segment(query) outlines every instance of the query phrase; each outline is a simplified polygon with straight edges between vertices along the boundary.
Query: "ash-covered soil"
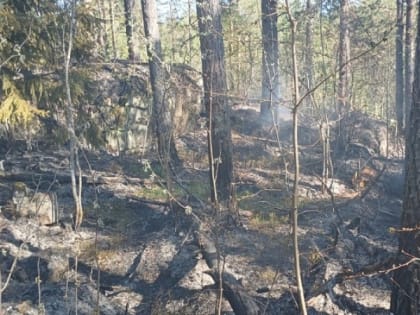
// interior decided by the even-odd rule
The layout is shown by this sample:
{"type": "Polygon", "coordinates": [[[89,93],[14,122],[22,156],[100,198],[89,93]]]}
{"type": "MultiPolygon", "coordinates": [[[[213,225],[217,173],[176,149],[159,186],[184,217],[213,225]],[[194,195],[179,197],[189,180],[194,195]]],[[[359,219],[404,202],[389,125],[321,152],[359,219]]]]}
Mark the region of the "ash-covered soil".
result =
{"type": "MultiPolygon", "coordinates": [[[[232,119],[235,167],[235,192],[231,209],[215,216],[208,201],[208,182],[206,148],[206,131],[200,128],[176,140],[185,166],[177,171],[169,194],[165,187],[168,181],[159,164],[149,156],[114,157],[102,152],[87,152],[83,160],[85,221],[77,232],[71,228],[72,202],[66,150],[41,149],[31,152],[15,149],[3,152],[0,157],[4,167],[0,177],[2,213],[0,221],[1,314],[214,314],[217,289],[194,233],[198,230],[217,240],[224,272],[231,274],[258,305],[261,314],[298,314],[289,216],[293,174],[290,123],[288,119],[279,124],[278,139],[273,129],[265,128],[258,123],[258,113],[251,107],[235,108],[232,119]],[[57,192],[60,223],[52,226],[40,226],[35,218],[17,218],[7,211],[13,185],[20,181],[35,190],[57,192]]],[[[397,249],[397,238],[391,231],[399,226],[403,180],[403,167],[401,147],[397,142],[388,141],[387,156],[383,155],[383,137],[379,137],[383,123],[370,120],[353,125],[352,136],[354,140],[345,150],[331,154],[328,184],[322,193],[322,149],[317,122],[305,120],[300,129],[301,141],[301,167],[299,219],[299,237],[305,294],[310,314],[388,314],[390,296],[392,259],[397,249]],[[356,188],[354,174],[365,167],[371,168],[377,172],[356,188]],[[377,131],[368,134],[364,131],[366,126],[377,131]]],[[[232,314],[232,307],[225,299],[222,305],[225,314],[232,314]]],[[[330,145],[334,151],[333,138],[330,145]]]]}

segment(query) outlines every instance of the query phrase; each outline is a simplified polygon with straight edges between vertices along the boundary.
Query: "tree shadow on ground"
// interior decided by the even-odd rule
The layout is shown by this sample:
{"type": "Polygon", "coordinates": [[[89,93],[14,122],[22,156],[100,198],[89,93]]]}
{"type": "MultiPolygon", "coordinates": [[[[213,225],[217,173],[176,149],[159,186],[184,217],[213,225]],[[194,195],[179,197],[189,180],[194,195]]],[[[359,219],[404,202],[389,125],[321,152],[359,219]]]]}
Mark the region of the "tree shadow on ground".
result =
{"type": "MultiPolygon", "coordinates": [[[[372,315],[388,315],[390,311],[383,308],[369,307],[359,303],[348,297],[341,295],[336,295],[335,298],[336,302],[334,304],[336,308],[324,311],[320,311],[315,307],[309,306],[307,309],[309,315],[325,315],[336,314],[337,308],[342,311],[342,314],[372,315]]],[[[273,315],[281,315],[285,314],[292,315],[299,315],[300,313],[297,303],[297,296],[292,296],[291,291],[283,294],[278,298],[273,298],[259,297],[258,301],[261,306],[262,314],[273,315]]],[[[324,296],[324,297],[329,299],[329,297],[324,296]]]]}
{"type": "MultiPolygon", "coordinates": [[[[123,275],[101,270],[99,271],[94,267],[83,262],[78,262],[78,272],[85,275],[87,277],[91,277],[94,282],[98,280],[98,274],[100,277],[100,292],[108,297],[116,296],[122,292],[131,291],[141,295],[142,300],[140,305],[135,306],[136,314],[151,314],[153,305],[160,304],[165,306],[169,299],[187,298],[197,291],[177,286],[178,282],[188,274],[194,267],[197,261],[190,259],[186,261],[185,256],[189,256],[192,249],[187,246],[182,246],[169,263],[166,269],[160,270],[159,276],[152,282],[139,279],[136,275],[138,271],[139,265],[135,261],[127,263],[127,270],[130,271],[123,275]]],[[[75,261],[72,257],[70,261],[71,266],[75,267],[75,261]]],[[[137,262],[140,259],[136,257],[137,262]]]]}

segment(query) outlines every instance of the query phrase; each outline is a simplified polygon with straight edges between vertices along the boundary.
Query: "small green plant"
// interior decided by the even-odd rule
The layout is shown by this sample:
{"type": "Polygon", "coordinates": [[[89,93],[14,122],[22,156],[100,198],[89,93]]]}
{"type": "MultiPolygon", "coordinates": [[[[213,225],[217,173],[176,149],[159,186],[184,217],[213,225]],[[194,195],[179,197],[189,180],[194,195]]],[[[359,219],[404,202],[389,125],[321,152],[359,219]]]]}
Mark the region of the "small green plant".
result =
{"type": "Polygon", "coordinates": [[[142,198],[159,201],[165,201],[168,197],[168,193],[166,189],[156,184],[151,184],[153,185],[147,188],[142,188],[137,191],[136,196],[142,198]]]}
{"type": "Polygon", "coordinates": [[[278,272],[271,267],[269,266],[267,267],[265,267],[260,273],[260,278],[264,280],[265,282],[269,283],[273,281],[278,276],[278,272]]]}
{"type": "Polygon", "coordinates": [[[315,249],[309,253],[308,257],[307,257],[309,262],[313,265],[317,264],[318,263],[323,259],[323,255],[322,254],[319,250],[315,249]]]}
{"type": "Polygon", "coordinates": [[[261,211],[255,215],[252,219],[250,224],[256,228],[267,228],[272,229],[280,225],[282,225],[287,224],[289,219],[288,215],[284,215],[278,216],[275,212],[271,211],[267,212],[265,211],[261,211]]]}
{"type": "Polygon", "coordinates": [[[196,196],[202,200],[206,200],[210,198],[210,188],[207,182],[199,181],[193,181],[188,184],[187,188],[192,194],[196,196]]]}

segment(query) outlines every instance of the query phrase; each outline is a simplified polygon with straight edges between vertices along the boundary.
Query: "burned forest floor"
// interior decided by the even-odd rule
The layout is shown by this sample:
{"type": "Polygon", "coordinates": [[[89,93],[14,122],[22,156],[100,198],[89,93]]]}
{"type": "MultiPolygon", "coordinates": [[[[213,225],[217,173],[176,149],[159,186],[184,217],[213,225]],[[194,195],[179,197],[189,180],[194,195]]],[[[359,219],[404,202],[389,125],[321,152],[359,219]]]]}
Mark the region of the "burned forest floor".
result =
{"type": "MultiPolygon", "coordinates": [[[[158,160],[148,153],[115,156],[99,151],[85,151],[80,156],[83,173],[83,199],[85,219],[80,229],[75,232],[70,225],[73,205],[68,166],[68,152],[65,148],[43,147],[27,152],[17,146],[1,150],[2,169],[0,173],[0,247],[1,289],[0,314],[214,314],[218,290],[197,233],[201,233],[213,241],[218,250],[223,271],[232,277],[237,289],[242,290],[261,314],[298,314],[290,220],[294,160],[292,155],[291,122],[287,117],[280,122],[278,130],[260,125],[256,108],[249,106],[235,106],[232,116],[232,135],[234,147],[234,174],[233,197],[229,208],[216,214],[209,203],[209,195],[206,130],[198,125],[193,132],[177,137],[177,146],[184,165],[174,170],[175,175],[167,176],[158,160]],[[54,191],[57,196],[60,223],[47,226],[40,225],[36,218],[20,217],[8,211],[14,185],[20,181],[35,191],[54,191]]],[[[384,124],[359,113],[349,118],[346,146],[339,150],[336,146],[334,125],[330,131],[329,178],[323,177],[323,153],[318,121],[302,116],[300,127],[299,238],[305,295],[310,314],[388,314],[392,281],[392,260],[397,250],[397,238],[395,231],[399,225],[402,202],[403,180],[403,143],[385,130],[384,124]]],[[[232,304],[225,298],[222,303],[223,314],[233,314],[232,304]]]]}

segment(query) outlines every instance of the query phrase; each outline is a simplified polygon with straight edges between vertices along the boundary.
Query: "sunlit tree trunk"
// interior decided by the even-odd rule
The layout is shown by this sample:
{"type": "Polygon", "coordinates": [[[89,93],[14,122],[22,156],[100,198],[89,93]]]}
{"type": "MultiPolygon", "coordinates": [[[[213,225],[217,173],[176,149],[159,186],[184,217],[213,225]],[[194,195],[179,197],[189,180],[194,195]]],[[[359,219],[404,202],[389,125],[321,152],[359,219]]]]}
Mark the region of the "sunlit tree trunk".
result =
{"type": "Polygon", "coordinates": [[[350,99],[351,95],[350,91],[351,83],[350,47],[349,22],[349,0],[340,0],[340,18],[339,29],[340,37],[339,35],[338,62],[339,70],[338,74],[337,95],[337,111],[339,118],[337,134],[338,134],[336,144],[335,153],[341,153],[345,151],[347,147],[348,137],[347,115],[351,109],[351,104],[350,99]]]}
{"type": "Polygon", "coordinates": [[[111,34],[112,52],[112,56],[114,60],[117,58],[116,40],[115,35],[115,23],[114,8],[114,4],[115,4],[113,0],[109,0],[109,12],[110,20],[111,34]]]}
{"type": "Polygon", "coordinates": [[[227,103],[226,93],[227,89],[224,56],[224,44],[222,35],[221,12],[221,7],[218,0],[197,0],[197,15],[199,24],[200,40],[200,46],[202,58],[202,73],[204,89],[204,101],[205,107],[208,117],[208,141],[210,172],[210,176],[213,201],[229,201],[230,193],[233,172],[231,128],[230,121],[230,109],[227,103]]]}
{"type": "Polygon", "coordinates": [[[395,58],[395,72],[396,87],[395,94],[395,107],[397,118],[397,126],[400,133],[404,128],[404,63],[403,46],[404,26],[403,17],[404,13],[403,6],[403,0],[397,0],[397,26],[395,47],[396,51],[395,58]]]}
{"type": "Polygon", "coordinates": [[[176,149],[173,136],[172,117],[166,95],[165,94],[167,89],[165,85],[168,81],[168,75],[167,71],[164,67],[162,59],[162,53],[156,6],[155,0],[141,0],[143,16],[143,21],[145,34],[147,41],[147,50],[149,61],[150,78],[153,94],[153,108],[152,112],[154,129],[158,142],[158,147],[159,155],[165,165],[170,161],[176,164],[180,163],[176,149]]]}
{"type": "Polygon", "coordinates": [[[272,121],[276,122],[276,113],[280,97],[279,59],[278,35],[277,26],[278,15],[277,12],[277,0],[261,0],[262,20],[262,44],[263,48],[262,61],[262,98],[260,112],[261,119],[267,121],[272,121]]]}
{"type": "Polygon", "coordinates": [[[404,129],[408,122],[408,113],[410,112],[411,102],[411,98],[413,78],[413,46],[414,42],[413,31],[413,19],[414,15],[413,0],[406,0],[406,12],[405,35],[405,62],[404,85],[405,92],[404,95],[404,129]]]}
{"type": "Polygon", "coordinates": [[[349,0],[340,0],[340,29],[339,50],[338,54],[339,60],[339,66],[340,68],[338,81],[337,96],[337,100],[338,110],[341,115],[343,115],[350,110],[351,106],[350,97],[351,77],[350,52],[349,20],[349,0]]]}
{"type": "Polygon", "coordinates": [[[294,265],[300,312],[302,315],[306,315],[307,311],[304,293],[303,281],[302,281],[299,244],[298,233],[298,217],[299,195],[300,167],[298,128],[298,116],[300,96],[299,89],[299,76],[297,56],[296,43],[297,23],[291,12],[288,0],[285,1],[290,26],[291,38],[291,50],[293,85],[293,91],[292,95],[293,101],[293,108],[292,112],[293,120],[293,146],[294,168],[294,178],[292,204],[291,219],[292,217],[292,230],[294,265]]]}
{"type": "Polygon", "coordinates": [[[187,43],[188,47],[188,58],[186,59],[186,63],[189,64],[192,62],[193,51],[192,40],[192,33],[193,29],[192,25],[193,9],[192,0],[187,0],[188,4],[188,39],[187,43]]]}
{"type": "Polygon", "coordinates": [[[97,7],[99,12],[101,23],[99,26],[98,34],[98,38],[97,40],[99,48],[98,51],[99,55],[103,54],[103,56],[108,57],[108,49],[107,44],[108,46],[107,25],[106,10],[104,0],[97,0],[97,7]]]}
{"type": "Polygon", "coordinates": [[[73,219],[75,231],[79,228],[83,220],[82,193],[82,176],[79,163],[78,150],[78,143],[75,131],[74,112],[74,108],[71,95],[70,81],[69,76],[71,55],[72,51],[74,30],[76,25],[75,8],[76,4],[76,0],[73,0],[71,4],[70,23],[67,46],[64,50],[65,58],[65,82],[67,101],[65,108],[65,114],[67,129],[70,139],[70,167],[71,185],[72,193],[75,204],[73,219]]]}
{"type": "MultiPolygon", "coordinates": [[[[306,78],[306,86],[307,90],[311,90],[313,87],[313,25],[314,13],[315,7],[311,0],[307,0],[306,5],[306,14],[305,37],[306,35],[305,42],[305,59],[304,66],[306,78]]],[[[307,97],[306,102],[305,102],[308,106],[312,106],[312,97],[307,97]]]]}
{"type": "MultiPolygon", "coordinates": [[[[406,147],[406,178],[404,188],[403,210],[401,223],[402,227],[399,233],[399,244],[398,263],[403,264],[413,259],[419,259],[420,255],[420,187],[419,183],[420,179],[420,151],[419,147],[420,141],[420,37],[420,17],[418,17],[418,21],[414,78],[412,93],[412,101],[409,119],[406,147]]],[[[420,266],[417,260],[405,266],[400,268],[394,272],[393,279],[394,284],[391,297],[391,312],[395,315],[409,315],[420,314],[420,266]]]]}

